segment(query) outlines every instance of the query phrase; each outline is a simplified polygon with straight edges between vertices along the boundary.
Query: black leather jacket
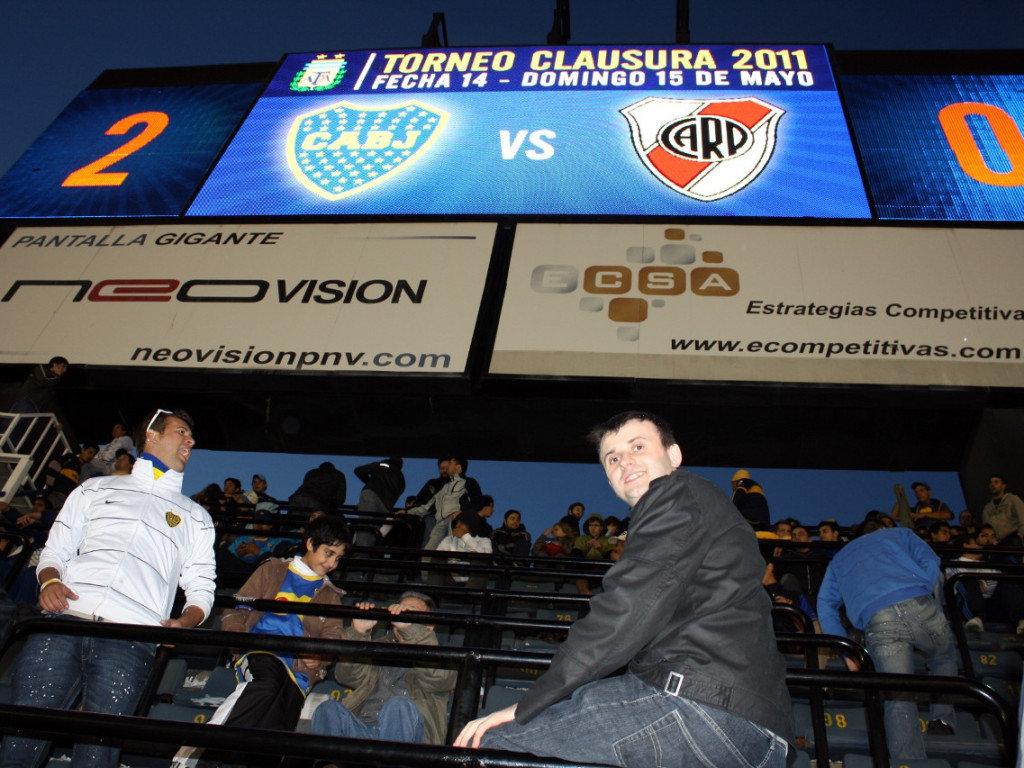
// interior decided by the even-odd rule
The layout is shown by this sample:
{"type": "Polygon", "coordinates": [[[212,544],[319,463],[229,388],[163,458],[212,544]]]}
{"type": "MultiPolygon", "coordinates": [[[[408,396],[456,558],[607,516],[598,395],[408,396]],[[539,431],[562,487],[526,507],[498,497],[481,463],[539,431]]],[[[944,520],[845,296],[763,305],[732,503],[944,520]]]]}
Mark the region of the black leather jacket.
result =
{"type": "Polygon", "coordinates": [[[683,676],[678,694],[704,704],[719,707],[762,726],[793,743],[794,730],[791,703],[785,683],[785,666],[773,633],[770,601],[761,584],[765,566],[750,526],[723,493],[707,480],[682,469],[652,482],[649,490],[631,510],[629,536],[623,555],[604,578],[604,591],[592,597],[590,614],[576,622],[549,667],[518,704],[515,720],[524,724],[543,709],[571,695],[576,688],[609,675],[628,664],[628,671],[661,690],[673,671],[683,676]]]}

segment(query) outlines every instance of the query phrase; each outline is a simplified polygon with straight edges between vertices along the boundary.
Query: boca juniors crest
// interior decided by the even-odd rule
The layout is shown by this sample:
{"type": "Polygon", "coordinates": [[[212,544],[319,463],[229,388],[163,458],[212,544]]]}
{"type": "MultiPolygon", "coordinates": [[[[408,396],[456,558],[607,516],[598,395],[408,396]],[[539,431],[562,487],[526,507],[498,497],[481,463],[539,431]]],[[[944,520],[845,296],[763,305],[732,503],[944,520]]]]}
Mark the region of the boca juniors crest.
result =
{"type": "Polygon", "coordinates": [[[287,141],[288,164],[293,174],[307,189],[330,200],[337,200],[364,190],[393,177],[424,155],[446,126],[448,113],[414,100],[387,108],[361,106],[345,101],[297,117],[290,128],[287,141]]]}
{"type": "Polygon", "coordinates": [[[770,160],[775,146],[777,125],[785,111],[756,98],[711,100],[688,100],[648,97],[620,111],[629,122],[633,144],[638,156],[651,173],[668,186],[686,196],[703,201],[714,201],[736,193],[754,181],[770,160]]]}

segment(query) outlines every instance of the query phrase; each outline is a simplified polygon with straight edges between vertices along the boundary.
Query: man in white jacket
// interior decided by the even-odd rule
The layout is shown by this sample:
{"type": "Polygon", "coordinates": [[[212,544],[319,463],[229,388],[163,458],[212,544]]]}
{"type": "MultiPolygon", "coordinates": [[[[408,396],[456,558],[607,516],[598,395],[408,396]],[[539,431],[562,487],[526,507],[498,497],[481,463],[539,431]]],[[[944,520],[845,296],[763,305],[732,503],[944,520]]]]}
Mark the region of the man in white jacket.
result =
{"type": "MultiPolygon", "coordinates": [[[[451,523],[452,533],[441,540],[437,547],[437,551],[456,552],[473,552],[487,554],[492,553],[492,542],[485,534],[484,523],[475,513],[465,511],[457,514],[451,523]]],[[[469,575],[463,572],[442,573],[432,572],[428,578],[428,584],[437,586],[446,585],[454,585],[481,588],[486,585],[487,576],[482,574],[469,575]]],[[[466,565],[471,563],[463,560],[450,560],[450,562],[466,565]]]]}
{"type": "MultiPolygon", "coordinates": [[[[48,614],[85,622],[109,622],[191,628],[204,621],[212,606],[215,586],[214,529],[209,513],[181,493],[182,473],[194,446],[191,418],[183,411],[156,410],[147,416],[138,440],[144,451],[136,462],[131,475],[92,478],[72,491],[53,525],[37,569],[40,586],[39,606],[48,614]],[[169,618],[179,583],[187,599],[179,619],[169,618]]],[[[154,643],[90,637],[86,624],[81,634],[35,633],[26,641],[13,682],[13,704],[55,708],[72,708],[79,702],[84,710],[108,714],[133,714],[156,652],[154,643]]],[[[27,768],[40,765],[47,757],[49,741],[8,735],[0,748],[0,767],[27,768]]],[[[115,746],[81,743],[76,744],[72,765],[116,766],[120,749],[115,746]]]]}

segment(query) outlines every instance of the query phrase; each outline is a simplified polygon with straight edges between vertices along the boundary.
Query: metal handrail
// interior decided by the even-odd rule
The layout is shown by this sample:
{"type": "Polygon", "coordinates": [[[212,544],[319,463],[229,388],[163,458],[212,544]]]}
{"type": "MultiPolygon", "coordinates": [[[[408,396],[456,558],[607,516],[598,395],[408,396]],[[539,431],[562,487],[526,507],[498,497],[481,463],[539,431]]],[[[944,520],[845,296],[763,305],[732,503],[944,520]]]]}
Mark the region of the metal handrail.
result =
{"type": "Polygon", "coordinates": [[[49,462],[71,452],[71,444],[53,414],[13,414],[0,412],[0,461],[5,461],[13,465],[13,469],[3,487],[0,499],[9,503],[16,493],[26,485],[33,489],[40,487],[49,462]]]}
{"type": "Polygon", "coordinates": [[[402,768],[564,768],[571,765],[580,768],[599,768],[598,764],[565,761],[497,750],[473,750],[431,745],[365,740],[286,731],[250,729],[224,725],[215,726],[76,711],[60,711],[0,704],[0,729],[10,732],[54,737],[65,736],[83,737],[116,743],[128,738],[174,746],[187,745],[221,750],[232,753],[244,752],[314,759],[335,759],[345,762],[402,768]]]}
{"type": "MultiPolygon", "coordinates": [[[[1006,701],[988,686],[979,682],[959,677],[920,675],[902,675],[862,671],[858,672],[800,669],[788,669],[786,677],[787,683],[812,686],[820,688],[837,688],[862,690],[868,693],[887,690],[945,695],[958,695],[978,700],[996,719],[1002,737],[1000,748],[1007,765],[1015,765],[1017,742],[1017,724],[1011,714],[1015,711],[1006,701]]],[[[880,711],[873,724],[869,708],[868,725],[869,744],[875,768],[886,768],[888,764],[884,736],[884,729],[879,727],[881,719],[880,711]]]]}
{"type": "MultiPolygon", "coordinates": [[[[521,766],[532,768],[566,765],[560,761],[493,752],[384,743],[225,727],[211,728],[189,724],[171,724],[150,719],[10,706],[0,706],[0,730],[122,739],[134,736],[159,743],[190,744],[231,750],[238,743],[246,743],[246,748],[305,757],[334,757],[351,760],[370,759],[396,766],[521,766]]],[[[397,644],[273,636],[244,633],[117,624],[105,622],[87,623],[61,617],[20,621],[4,650],[22,637],[35,632],[87,633],[91,636],[170,644],[325,654],[405,665],[425,662],[456,666],[459,670],[449,727],[449,738],[477,714],[483,667],[501,665],[542,669],[550,664],[551,654],[470,647],[401,646],[397,644]]],[[[1002,737],[1002,752],[1010,758],[1016,746],[1016,728],[1009,705],[986,685],[960,678],[801,669],[786,670],[787,685],[807,686],[820,697],[826,688],[858,689],[867,691],[869,745],[876,768],[888,765],[878,690],[887,690],[960,695],[974,698],[995,715],[1002,737]]],[[[778,636],[779,643],[838,647],[870,664],[862,648],[841,637],[802,634],[778,636]]],[[[828,759],[827,741],[820,709],[814,716],[816,756],[820,762],[828,759]]],[[[362,611],[348,607],[331,609],[373,618],[391,617],[387,611],[362,611]]],[[[303,609],[275,601],[253,601],[252,607],[259,609],[264,604],[277,610],[303,609]]],[[[402,616],[409,621],[439,620],[436,614],[409,613],[402,616]]],[[[456,620],[474,620],[482,617],[452,616],[456,620]]]]}
{"type": "Polygon", "coordinates": [[[956,561],[954,568],[965,567],[963,571],[946,577],[943,590],[952,629],[960,656],[961,667],[968,678],[976,677],[976,672],[967,641],[962,612],[956,599],[955,586],[959,581],[979,579],[1014,582],[1024,582],[1024,565],[1009,563],[994,563],[962,561],[956,561]],[[973,574],[967,571],[974,569],[992,568],[996,567],[1009,571],[1001,573],[985,573],[973,574]]]}

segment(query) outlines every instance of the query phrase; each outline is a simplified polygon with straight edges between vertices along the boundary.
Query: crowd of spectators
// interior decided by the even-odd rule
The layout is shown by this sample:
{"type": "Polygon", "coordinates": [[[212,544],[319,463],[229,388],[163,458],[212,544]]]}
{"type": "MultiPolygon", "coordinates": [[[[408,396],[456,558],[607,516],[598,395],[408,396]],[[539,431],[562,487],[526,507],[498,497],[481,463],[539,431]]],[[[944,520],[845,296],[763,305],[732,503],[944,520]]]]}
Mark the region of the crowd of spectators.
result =
{"type": "MultiPolygon", "coordinates": [[[[216,572],[246,577],[240,597],[342,602],[329,577],[351,545],[403,547],[422,550],[426,561],[436,562],[440,551],[453,570],[423,571],[424,592],[411,590],[386,607],[359,601],[360,610],[387,610],[392,617],[308,622],[308,617],[237,609],[222,616],[222,628],[249,632],[437,645],[433,625],[402,621],[402,613],[437,611],[428,589],[439,586],[485,587],[488,576],[473,573],[465,553],[493,556],[494,561],[525,568],[552,559],[569,568],[574,560],[616,562],[628,545],[629,520],[586,513],[583,502],[570,502],[565,513],[535,538],[525,528],[520,510],[506,509],[499,528],[490,523],[496,503],[467,472],[470,460],[455,455],[438,459],[438,477],[427,479],[418,494],[396,507],[406,488],[402,458],[394,456],[356,468],[362,487],[354,510],[346,510],[346,475],[327,461],[310,470],[285,503],[269,495],[266,475],[254,472],[248,491],[237,476],[208,486],[191,497],[220,530],[216,542],[216,572]],[[344,515],[367,516],[373,525],[350,530],[344,515]]],[[[991,499],[978,515],[964,509],[958,516],[921,481],[911,484],[914,504],[900,485],[891,513],[871,509],[860,524],[845,529],[829,518],[809,526],[790,516],[771,522],[766,491],[744,469],[732,478],[732,502],[760,541],[765,563],[763,586],[773,603],[797,607],[815,631],[835,634],[862,631],[870,650],[881,647],[871,633],[880,611],[908,600],[899,579],[913,581],[912,599],[934,601],[919,605],[921,620],[941,625],[954,615],[971,632],[984,632],[987,624],[1007,625],[1024,636],[1024,588],[993,578],[1002,566],[1022,560],[1005,549],[1022,546],[1023,503],[1000,474],[990,477],[991,499]],[[937,579],[966,571],[979,578],[957,580],[955,612],[942,604],[937,579]],[[863,573],[884,564],[891,595],[880,596],[877,584],[864,585],[863,573]],[[917,563],[912,578],[899,571],[900,563],[917,563]]],[[[443,744],[444,714],[455,680],[447,671],[345,662],[332,667],[336,679],[357,692],[343,702],[326,702],[313,718],[314,731],[338,735],[443,744]]],[[[67,499],[89,478],[134,474],[135,446],[127,425],[117,422],[106,445],[87,444],[51,462],[44,486],[27,513],[0,502],[0,531],[18,535],[0,538],[0,577],[14,567],[14,558],[26,549],[38,554],[67,499]]],[[[212,722],[292,729],[309,686],[332,669],[331,659],[243,653],[238,657],[239,689],[212,722]]],[[[37,557],[29,558],[11,590],[26,607],[38,600],[37,557]]],[[[893,727],[900,735],[894,758],[922,757],[919,735],[893,727]]],[[[950,648],[928,648],[935,670],[950,674],[950,648]]],[[[938,733],[952,732],[950,713],[939,707],[927,728],[938,733]]],[[[806,631],[803,618],[777,615],[776,632],[806,631]]],[[[601,588],[601,575],[575,578],[578,594],[589,595],[601,588]]],[[[184,747],[175,759],[179,766],[195,766],[202,752],[184,747]]],[[[39,399],[56,383],[50,368],[37,373],[39,399]]],[[[922,641],[915,636],[904,641],[919,649],[922,641]]],[[[886,718],[908,717],[895,707],[886,718]]]]}

